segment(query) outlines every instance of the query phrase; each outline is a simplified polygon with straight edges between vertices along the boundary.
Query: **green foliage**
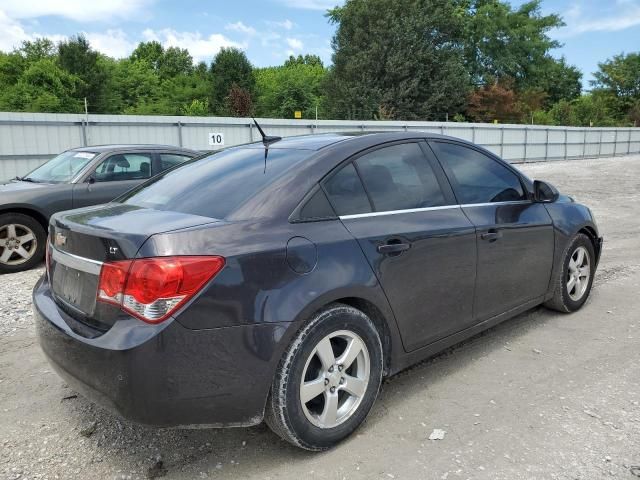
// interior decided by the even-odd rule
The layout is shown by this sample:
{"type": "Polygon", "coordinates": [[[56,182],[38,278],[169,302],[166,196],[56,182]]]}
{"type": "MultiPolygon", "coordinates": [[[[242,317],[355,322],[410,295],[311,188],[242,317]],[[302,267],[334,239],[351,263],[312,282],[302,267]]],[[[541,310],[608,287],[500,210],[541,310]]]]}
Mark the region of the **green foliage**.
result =
{"type": "Polygon", "coordinates": [[[210,69],[212,80],[211,105],[214,113],[226,115],[233,114],[229,111],[227,99],[233,86],[240,88],[253,95],[255,91],[255,80],[253,74],[253,68],[246,56],[244,52],[236,48],[222,48],[218,54],[214,58],[210,69]]]}
{"type": "Polygon", "coordinates": [[[323,84],[327,71],[320,62],[290,62],[281,67],[271,67],[254,70],[257,97],[256,114],[261,117],[293,118],[296,110],[302,111],[303,118],[315,118],[315,108],[319,106],[319,112],[323,113],[325,101],[323,94],[323,84]]]}
{"type": "Polygon", "coordinates": [[[189,116],[207,116],[209,112],[209,104],[208,99],[202,100],[195,99],[189,104],[187,104],[181,107],[180,112],[182,115],[189,116]]]}
{"type": "Polygon", "coordinates": [[[548,34],[550,30],[565,25],[557,14],[542,16],[540,5],[542,0],[529,1],[514,9],[509,3],[498,0],[468,0],[461,2],[464,8],[465,26],[464,44],[466,57],[470,67],[470,73],[475,84],[486,84],[498,79],[510,78],[514,80],[516,89],[523,86],[533,87],[530,83],[532,70],[538,69],[549,60],[549,51],[560,46],[558,42],[551,39],[548,34]]]}
{"type": "Polygon", "coordinates": [[[41,58],[30,65],[23,73],[15,86],[5,92],[0,102],[5,110],[6,106],[10,110],[32,112],[82,112],[82,106],[74,96],[74,92],[79,84],[79,79],[75,76],[60,68],[55,61],[49,58],[41,58]]]}
{"type": "Polygon", "coordinates": [[[91,112],[98,112],[103,111],[109,106],[104,97],[105,91],[106,71],[99,62],[99,53],[91,49],[90,44],[83,35],[78,35],[58,44],[58,63],[62,69],[76,76],[79,80],[75,94],[81,99],[87,98],[88,107],[91,112]]]}
{"type": "Polygon", "coordinates": [[[632,53],[627,55],[621,54],[615,56],[611,59],[599,64],[599,71],[594,74],[595,80],[591,82],[595,92],[607,96],[616,107],[617,118],[637,123],[639,119],[640,91],[640,53],[632,53]]]}
{"type": "Polygon", "coordinates": [[[411,0],[390,2],[386,0],[350,0],[344,6],[335,8],[328,13],[330,20],[338,26],[332,42],[334,51],[332,68],[327,84],[327,91],[330,114],[336,118],[354,118],[371,119],[380,108],[393,113],[395,119],[441,119],[447,112],[454,114],[465,109],[466,93],[469,89],[469,75],[464,63],[464,49],[461,42],[465,25],[455,2],[444,2],[440,0],[411,0]]]}
{"type": "Polygon", "coordinates": [[[204,61],[196,64],[187,49],[164,47],[157,41],[141,42],[127,59],[113,59],[94,50],[82,34],[56,44],[46,38],[27,41],[11,52],[0,52],[0,110],[40,112],[83,112],[86,96],[90,113],[188,115],[225,115],[294,118],[294,111],[301,111],[304,119],[327,118],[395,120],[443,120],[447,115],[455,121],[520,122],[554,125],[607,126],[640,124],[640,53],[620,54],[600,64],[590,94],[581,94],[582,73],[563,58],[554,58],[550,52],[559,45],[549,33],[564,23],[558,15],[542,15],[540,0],[532,0],[515,7],[505,0],[347,0],[342,7],[331,9],[326,15],[335,26],[333,65],[327,69],[318,55],[292,55],[279,66],[254,69],[243,51],[233,48],[222,49],[208,66],[204,61]]]}

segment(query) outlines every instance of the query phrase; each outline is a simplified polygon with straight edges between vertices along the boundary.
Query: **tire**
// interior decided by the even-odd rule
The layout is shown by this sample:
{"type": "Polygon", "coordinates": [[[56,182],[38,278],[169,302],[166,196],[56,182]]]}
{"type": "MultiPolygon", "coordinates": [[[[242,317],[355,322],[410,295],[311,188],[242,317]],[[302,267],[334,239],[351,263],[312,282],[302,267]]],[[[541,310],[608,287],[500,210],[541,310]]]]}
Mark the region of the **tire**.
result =
{"type": "Polygon", "coordinates": [[[13,273],[29,270],[41,262],[44,257],[46,238],[46,231],[39,222],[32,217],[17,213],[0,214],[0,274],[13,273]]]}
{"type": "Polygon", "coordinates": [[[363,312],[344,304],[332,304],[311,318],[297,335],[285,353],[277,369],[265,412],[265,420],[271,429],[283,439],[301,448],[312,451],[324,451],[335,445],[355,431],[366,418],[377,397],[382,380],[383,366],[383,350],[378,332],[372,322],[363,312]],[[303,404],[301,395],[303,388],[310,400],[303,404]],[[350,364],[351,352],[360,352],[350,364]],[[303,380],[309,387],[304,389],[303,380]],[[331,348],[328,354],[327,343],[331,348]],[[332,367],[325,367],[333,362],[332,367]],[[335,412],[335,418],[330,414],[335,412]],[[331,406],[338,406],[335,410],[331,406]]]}
{"type": "Polygon", "coordinates": [[[577,234],[570,243],[564,254],[562,268],[554,280],[553,289],[553,298],[545,303],[545,306],[551,309],[565,313],[575,312],[583,306],[589,296],[592,286],[595,270],[595,250],[590,238],[583,234],[577,234]],[[581,252],[586,259],[580,262],[583,266],[580,265],[577,272],[575,268],[581,252]],[[579,272],[585,272],[584,265],[588,266],[588,272],[585,278],[579,272]],[[575,278],[577,274],[580,278],[579,286],[575,278]]]}

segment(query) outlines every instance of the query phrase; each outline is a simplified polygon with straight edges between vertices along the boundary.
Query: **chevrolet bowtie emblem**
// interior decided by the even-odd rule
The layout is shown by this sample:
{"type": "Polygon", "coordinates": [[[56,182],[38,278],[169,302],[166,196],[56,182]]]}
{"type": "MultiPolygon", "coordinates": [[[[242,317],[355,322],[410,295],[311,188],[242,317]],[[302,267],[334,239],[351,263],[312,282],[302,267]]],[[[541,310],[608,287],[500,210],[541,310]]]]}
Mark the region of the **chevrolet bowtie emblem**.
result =
{"type": "Polygon", "coordinates": [[[63,234],[58,232],[55,234],[55,238],[54,241],[55,245],[60,247],[65,245],[67,241],[67,237],[63,234]]]}

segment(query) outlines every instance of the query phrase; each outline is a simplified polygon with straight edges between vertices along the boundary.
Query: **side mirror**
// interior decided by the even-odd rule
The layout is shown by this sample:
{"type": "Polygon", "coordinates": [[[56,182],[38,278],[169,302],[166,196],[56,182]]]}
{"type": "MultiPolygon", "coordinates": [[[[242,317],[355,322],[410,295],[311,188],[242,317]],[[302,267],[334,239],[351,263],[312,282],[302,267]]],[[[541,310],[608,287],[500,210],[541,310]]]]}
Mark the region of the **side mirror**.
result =
{"type": "Polygon", "coordinates": [[[542,203],[552,203],[558,200],[559,196],[558,190],[552,185],[543,181],[535,180],[533,185],[534,189],[534,201],[542,203]]]}
{"type": "Polygon", "coordinates": [[[87,183],[90,185],[94,184],[96,182],[95,177],[92,176],[94,175],[91,176],[87,179],[87,183]]]}

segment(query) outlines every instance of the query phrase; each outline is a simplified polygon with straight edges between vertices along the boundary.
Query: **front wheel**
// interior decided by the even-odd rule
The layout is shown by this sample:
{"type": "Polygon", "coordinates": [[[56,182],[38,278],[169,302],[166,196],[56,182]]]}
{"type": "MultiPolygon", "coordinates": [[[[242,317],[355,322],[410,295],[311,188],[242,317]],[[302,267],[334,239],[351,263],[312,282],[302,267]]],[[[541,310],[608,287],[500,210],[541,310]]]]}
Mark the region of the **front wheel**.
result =
{"type": "Polygon", "coordinates": [[[381,383],[383,367],[383,354],[379,334],[370,319],[362,312],[347,305],[335,304],[316,314],[298,334],[285,354],[278,368],[267,404],[265,420],[274,432],[292,444],[311,451],[321,451],[330,448],[349,435],[363,422],[375,402],[381,383]]]}
{"type": "Polygon", "coordinates": [[[554,297],[545,304],[548,308],[563,312],[573,312],[581,308],[586,301],[590,293],[595,272],[595,253],[593,243],[585,234],[577,234],[566,250],[561,270],[554,281],[554,297]]]}
{"type": "Polygon", "coordinates": [[[0,214],[0,274],[18,272],[30,269],[43,260],[45,248],[46,233],[40,222],[29,216],[15,213],[0,214]]]}

